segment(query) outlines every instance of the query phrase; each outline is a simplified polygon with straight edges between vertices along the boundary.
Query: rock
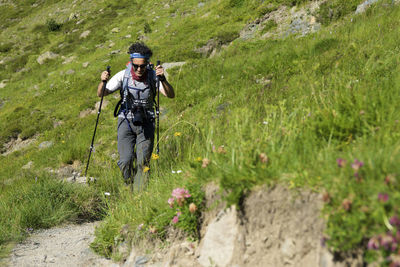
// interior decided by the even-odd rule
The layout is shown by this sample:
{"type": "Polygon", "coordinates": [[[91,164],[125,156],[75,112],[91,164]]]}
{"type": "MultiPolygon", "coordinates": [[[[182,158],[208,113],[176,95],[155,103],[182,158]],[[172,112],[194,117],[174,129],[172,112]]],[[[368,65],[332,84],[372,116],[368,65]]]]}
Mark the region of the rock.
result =
{"type": "Polygon", "coordinates": [[[76,72],[72,69],[70,69],[64,73],[67,75],[71,75],[75,73],[76,72]]]}
{"type": "Polygon", "coordinates": [[[199,7],[197,8],[200,8],[205,6],[205,3],[203,2],[199,2],[197,6],[199,7]]]}
{"type": "Polygon", "coordinates": [[[90,63],[88,62],[84,62],[83,64],[82,62],[82,67],[85,68],[87,68],[90,63]]]}
{"type": "Polygon", "coordinates": [[[111,33],[117,33],[121,30],[117,27],[115,29],[114,27],[111,31],[111,33]]]}
{"type": "Polygon", "coordinates": [[[79,14],[75,13],[71,13],[68,19],[70,20],[77,19],[79,16],[79,14]]]}
{"type": "Polygon", "coordinates": [[[23,166],[22,165],[22,169],[29,169],[33,166],[33,162],[31,161],[28,162],[28,163],[23,166]]]}
{"type": "Polygon", "coordinates": [[[121,50],[113,50],[115,51],[111,51],[110,54],[120,54],[121,50]]]}
{"type": "Polygon", "coordinates": [[[86,30],[88,31],[84,31],[80,36],[80,39],[88,37],[90,33],[90,30],[86,30]]]}
{"type": "Polygon", "coordinates": [[[83,19],[79,20],[76,24],[77,25],[81,24],[84,20],[85,19],[83,19]]]}
{"type": "Polygon", "coordinates": [[[61,63],[64,64],[68,64],[72,62],[76,59],[76,56],[72,56],[67,58],[61,63]]]}
{"type": "Polygon", "coordinates": [[[63,121],[54,121],[53,124],[53,128],[56,128],[64,123],[63,121]]]}
{"type": "Polygon", "coordinates": [[[296,247],[294,242],[291,238],[286,238],[281,246],[281,251],[282,255],[284,258],[288,258],[290,261],[295,256],[296,252],[296,247]]]}
{"type": "Polygon", "coordinates": [[[229,266],[234,254],[235,244],[239,235],[239,229],[236,208],[233,206],[225,211],[223,211],[208,225],[206,234],[205,235],[200,248],[198,262],[203,266],[207,266],[214,265],[222,267],[225,266],[229,266]]]}
{"type": "Polygon", "coordinates": [[[220,41],[214,39],[210,39],[207,43],[207,44],[201,47],[194,50],[196,52],[201,54],[205,57],[208,57],[214,50],[218,49],[221,45],[220,41]]]}
{"type": "Polygon", "coordinates": [[[172,62],[168,63],[163,63],[162,65],[164,69],[165,75],[168,79],[168,77],[169,76],[167,70],[172,68],[184,66],[183,65],[187,63],[185,62],[172,62]]]}
{"type": "Polygon", "coordinates": [[[108,46],[110,48],[111,48],[116,44],[114,42],[110,42],[108,46]]]}
{"type": "Polygon", "coordinates": [[[0,89],[4,88],[9,80],[7,79],[3,80],[0,82],[0,89]]]}
{"type": "MultiPolygon", "coordinates": [[[[109,104],[110,102],[108,100],[104,99],[103,98],[102,109],[106,109],[106,108],[109,104]]],[[[98,101],[95,105],[95,110],[98,110],[100,105],[100,101],[98,101]]]]}
{"type": "Polygon", "coordinates": [[[45,141],[39,144],[39,149],[45,149],[50,147],[53,146],[53,141],[45,141]]]}
{"type": "Polygon", "coordinates": [[[96,111],[89,108],[88,109],[81,111],[79,115],[79,118],[83,118],[91,114],[97,113],[96,112],[96,111]]]}
{"type": "Polygon", "coordinates": [[[362,3],[363,4],[358,5],[356,10],[355,13],[356,14],[364,13],[366,10],[368,8],[373,4],[379,1],[377,0],[368,0],[362,3]]]}
{"type": "Polygon", "coordinates": [[[145,264],[149,261],[148,257],[144,256],[137,256],[135,259],[135,267],[139,267],[143,266],[144,267],[144,263],[145,264]]]}
{"type": "Polygon", "coordinates": [[[57,58],[59,55],[50,51],[48,51],[44,53],[37,58],[37,62],[41,65],[45,63],[46,60],[53,59],[57,58]]]}

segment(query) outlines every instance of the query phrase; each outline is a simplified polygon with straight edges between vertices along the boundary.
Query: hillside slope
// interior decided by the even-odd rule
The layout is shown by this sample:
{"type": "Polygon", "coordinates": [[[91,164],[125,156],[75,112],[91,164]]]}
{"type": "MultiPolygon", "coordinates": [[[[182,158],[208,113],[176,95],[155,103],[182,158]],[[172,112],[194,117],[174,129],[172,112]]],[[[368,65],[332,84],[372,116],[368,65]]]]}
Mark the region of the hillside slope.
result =
{"type": "MultiPolygon", "coordinates": [[[[333,251],[351,251],[360,247],[365,249],[369,240],[381,240],[388,230],[395,234],[399,215],[399,94],[399,8],[396,1],[379,1],[361,14],[353,15],[361,1],[334,0],[322,2],[292,1],[221,0],[217,1],[30,1],[20,3],[2,1],[0,63],[0,147],[3,153],[0,157],[0,212],[10,216],[0,216],[0,244],[3,249],[8,242],[23,239],[31,228],[49,227],[66,220],[104,219],[92,247],[99,253],[119,259],[116,248],[125,241],[147,238],[165,238],[169,227],[177,227],[193,238],[198,237],[199,217],[204,206],[204,185],[212,181],[218,183],[228,204],[239,204],[254,185],[281,183],[293,188],[306,187],[324,194],[327,242],[333,251]],[[95,105],[98,100],[95,94],[100,72],[110,65],[114,74],[123,68],[128,59],[125,53],[129,44],[136,40],[146,41],[154,52],[153,61],[171,62],[186,61],[185,65],[167,70],[177,96],[174,100],[161,100],[160,158],[152,161],[152,177],[148,191],[134,196],[123,185],[116,162],[116,122],[112,116],[112,108],[118,100],[107,96],[108,105],[102,112],[89,173],[98,181],[88,189],[62,182],[60,178],[75,176],[84,169],[96,117],[95,105]],[[181,187],[188,189],[192,196],[185,205],[195,203],[199,209],[193,213],[181,206],[182,215],[176,224],[170,222],[177,212],[166,203],[172,190],[181,187]],[[122,235],[120,230],[126,228],[129,234],[122,235]]],[[[390,249],[378,246],[385,257],[395,253],[400,240],[393,238],[390,249]]],[[[378,250],[368,250],[364,256],[368,262],[378,258],[378,250]]]]}

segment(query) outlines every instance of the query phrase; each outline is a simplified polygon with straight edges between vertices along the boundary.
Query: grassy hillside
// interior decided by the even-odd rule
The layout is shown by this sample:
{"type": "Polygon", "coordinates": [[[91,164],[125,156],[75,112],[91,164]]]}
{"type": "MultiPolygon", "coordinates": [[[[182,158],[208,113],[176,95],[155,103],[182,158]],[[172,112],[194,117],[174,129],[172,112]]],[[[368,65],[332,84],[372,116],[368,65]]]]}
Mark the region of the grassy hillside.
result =
{"type": "MultiPolygon", "coordinates": [[[[367,246],[368,239],[389,230],[396,231],[393,216],[399,216],[399,104],[400,68],[399,25],[400,9],[390,1],[381,1],[362,15],[352,15],[359,1],[327,1],[315,15],[324,26],[319,32],[300,38],[293,36],[277,40],[239,39],[239,32],[246,24],[283,5],[304,7],[309,1],[290,1],[223,0],[213,1],[26,1],[22,4],[2,4],[9,11],[2,14],[0,80],[9,79],[0,94],[0,145],[18,136],[23,139],[36,138],[35,142],[22,150],[0,157],[0,214],[16,214],[0,218],[0,245],[22,238],[27,228],[48,227],[67,219],[86,218],[104,218],[93,247],[98,253],[119,258],[115,248],[126,239],[163,238],[168,225],[179,227],[196,239],[197,219],[202,207],[202,186],[211,181],[218,183],[227,194],[227,202],[240,204],[240,200],[255,184],[284,183],[291,188],[306,187],[322,193],[326,202],[324,213],[328,225],[325,239],[334,251],[345,251],[367,246]],[[187,61],[183,67],[170,70],[170,81],[175,87],[177,97],[172,100],[162,99],[160,158],[152,160],[152,176],[148,191],[134,196],[123,184],[113,155],[116,151],[116,122],[112,115],[113,105],[118,101],[111,96],[106,98],[112,103],[102,113],[89,175],[97,177],[97,182],[87,190],[61,182],[49,176],[45,168],[55,169],[79,161],[83,171],[97,114],[79,118],[80,111],[93,107],[98,99],[95,94],[100,73],[108,64],[116,74],[128,60],[125,52],[130,43],[138,39],[144,40],[154,51],[153,61],[159,59],[163,62],[187,61]],[[170,222],[178,212],[167,204],[173,188],[187,188],[192,196],[180,209],[182,214],[176,224],[170,222]],[[229,46],[212,58],[205,58],[195,50],[208,43],[211,38],[229,46]],[[59,55],[41,65],[35,60],[47,50],[59,55]],[[42,141],[53,141],[51,148],[37,149],[42,141]],[[190,202],[197,203],[198,211],[191,214],[187,208],[190,202]],[[21,168],[31,160],[34,166],[27,170],[21,168]],[[120,234],[123,227],[130,230],[128,235],[120,234]],[[91,31],[86,38],[80,37],[84,31],[91,31]],[[56,129],[53,124],[62,121],[56,129]]],[[[371,250],[365,253],[366,260],[373,260],[378,254],[371,250]]],[[[383,250],[385,256],[395,252],[383,250]]]]}

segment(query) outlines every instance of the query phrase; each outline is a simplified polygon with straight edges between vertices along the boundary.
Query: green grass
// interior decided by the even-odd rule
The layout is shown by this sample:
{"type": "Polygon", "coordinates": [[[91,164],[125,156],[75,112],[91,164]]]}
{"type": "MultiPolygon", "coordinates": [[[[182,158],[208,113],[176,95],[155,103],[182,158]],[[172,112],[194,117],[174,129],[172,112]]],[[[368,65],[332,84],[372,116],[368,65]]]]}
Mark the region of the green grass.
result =
{"type": "MultiPolygon", "coordinates": [[[[98,230],[92,248],[100,254],[118,258],[117,246],[125,240],[139,241],[145,238],[164,238],[169,227],[180,227],[192,238],[197,238],[198,216],[203,207],[202,186],[212,181],[220,185],[229,204],[237,203],[255,185],[280,182],[292,188],[303,187],[329,194],[330,200],[324,207],[324,215],[327,220],[326,236],[330,247],[338,252],[364,248],[369,238],[385,231],[385,219],[398,214],[399,192],[399,102],[398,89],[400,85],[399,8],[391,5],[391,1],[382,1],[362,15],[347,17],[361,1],[329,1],[320,8],[319,20],[326,26],[319,32],[300,39],[291,37],[281,40],[236,40],[242,27],[264,13],[276,9],[280,4],[303,5],[308,1],[240,1],[224,0],[199,6],[197,1],[149,2],[155,12],[149,11],[143,1],[110,2],[107,8],[78,1],[74,9],[57,15],[56,23],[62,23],[60,31],[49,31],[45,22],[56,5],[71,6],[71,1],[47,2],[30,13],[22,14],[17,23],[2,27],[0,57],[12,57],[11,63],[2,66],[1,78],[11,80],[0,92],[0,99],[6,102],[0,109],[0,144],[6,143],[13,137],[30,138],[38,134],[36,141],[28,147],[0,159],[1,210],[11,214],[0,222],[0,243],[3,249],[7,243],[24,238],[27,228],[49,227],[63,221],[81,218],[105,218],[98,230]],[[79,118],[80,111],[93,107],[98,99],[95,94],[101,71],[109,64],[115,74],[128,62],[125,53],[133,38],[144,35],[154,51],[154,61],[187,61],[187,65],[169,71],[176,93],[176,99],[161,99],[165,111],[161,120],[160,159],[152,161],[151,180],[147,191],[134,196],[123,185],[116,162],[110,156],[116,152],[116,122],[111,113],[117,99],[106,97],[112,103],[102,112],[89,174],[98,178],[98,182],[88,190],[60,182],[44,173],[46,167],[56,168],[79,160],[84,169],[96,115],[79,118]],[[170,208],[167,202],[172,190],[178,187],[188,188],[192,196],[181,208],[182,215],[177,225],[170,222],[177,211],[170,208]],[[203,58],[193,50],[206,44],[211,38],[222,43],[234,42],[214,58],[203,58]],[[38,55],[50,50],[66,57],[76,56],[76,61],[62,65],[62,57],[40,65],[35,61],[38,55]],[[55,144],[50,148],[38,151],[38,144],[50,140],[55,144]],[[357,172],[350,167],[356,158],[365,164],[357,172]],[[190,202],[196,203],[200,211],[194,215],[188,212],[190,202]],[[70,13],[80,11],[81,18],[65,22],[70,13]],[[30,172],[20,170],[29,160],[35,163],[30,172]],[[390,200],[384,203],[378,200],[378,193],[387,193],[390,200]],[[336,162],[338,158],[346,159],[347,165],[339,169],[336,162]],[[86,30],[92,31],[86,39],[79,39],[80,34],[86,30]],[[121,49],[121,55],[109,56],[110,50],[121,49]],[[121,229],[127,225],[130,230],[129,235],[121,235],[121,229]],[[264,164],[259,157],[264,152],[269,160],[264,164]],[[76,70],[74,75],[59,74],[70,69],[76,70]],[[344,199],[351,204],[351,209],[343,209],[344,199]],[[202,168],[202,159],[209,159],[208,167],[202,168]],[[63,121],[62,126],[53,127],[54,121],[63,121]],[[115,27],[120,27],[120,33],[109,33],[115,27]],[[126,5],[136,10],[135,19],[126,5]],[[91,62],[87,68],[82,67],[82,62],[91,62]],[[116,43],[112,48],[108,48],[109,41],[116,43]],[[28,72],[15,72],[26,67],[28,72]],[[75,24],[83,17],[83,23],[75,24]],[[11,36],[19,28],[18,35],[11,36]],[[105,48],[95,47],[103,43],[105,48]],[[132,39],[124,38],[131,33],[132,39]]],[[[368,251],[365,256],[368,261],[375,260],[377,253],[368,251]]],[[[14,13],[2,14],[1,20],[10,21],[14,13]]]]}

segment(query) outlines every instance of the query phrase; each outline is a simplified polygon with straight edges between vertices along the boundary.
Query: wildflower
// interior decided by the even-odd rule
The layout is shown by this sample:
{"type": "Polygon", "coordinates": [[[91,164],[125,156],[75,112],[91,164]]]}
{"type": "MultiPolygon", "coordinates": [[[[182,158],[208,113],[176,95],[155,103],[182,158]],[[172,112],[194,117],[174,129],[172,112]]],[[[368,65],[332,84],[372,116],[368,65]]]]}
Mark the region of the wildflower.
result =
{"type": "Polygon", "coordinates": [[[178,137],[182,135],[182,133],[180,132],[175,132],[174,135],[176,137],[178,137]]]}
{"type": "Polygon", "coordinates": [[[191,197],[191,196],[188,191],[183,188],[177,188],[172,191],[172,197],[175,198],[179,206],[182,206],[185,199],[191,197]]]}
{"type": "Polygon", "coordinates": [[[174,198],[169,198],[168,201],[169,206],[172,208],[174,203],[175,198],[174,200],[174,198]]]}
{"type": "Polygon", "coordinates": [[[64,145],[65,141],[64,140],[61,141],[64,145]]]}
{"type": "Polygon", "coordinates": [[[364,109],[363,111],[362,109],[359,113],[359,115],[364,115],[365,113],[364,109]]]}
{"type": "Polygon", "coordinates": [[[395,240],[394,240],[393,236],[392,236],[389,234],[385,234],[380,237],[380,245],[386,249],[387,251],[390,248],[392,248],[392,244],[393,244],[395,240]]]}
{"type": "Polygon", "coordinates": [[[189,210],[192,214],[196,212],[197,210],[197,206],[193,203],[192,202],[189,206],[189,210]]]}
{"type": "Polygon", "coordinates": [[[178,216],[174,216],[172,220],[172,223],[175,224],[179,221],[179,217],[178,216]]]}
{"type": "Polygon", "coordinates": [[[205,168],[209,165],[210,161],[209,159],[205,158],[202,160],[202,168],[205,168]]]}
{"type": "Polygon", "coordinates": [[[346,200],[345,198],[342,202],[342,206],[345,211],[349,211],[350,210],[352,205],[352,201],[346,198],[346,200]]]}
{"type": "Polygon", "coordinates": [[[150,226],[149,228],[149,232],[153,234],[157,232],[157,231],[156,227],[150,226]]]}
{"type": "Polygon", "coordinates": [[[378,196],[378,200],[383,203],[387,202],[389,199],[389,198],[388,194],[384,193],[379,193],[378,196]]]}
{"type": "MultiPolygon", "coordinates": [[[[400,218],[397,216],[396,215],[392,216],[389,220],[389,222],[392,226],[396,227],[399,227],[400,229],[400,218]]],[[[400,232],[399,233],[400,235],[400,232]]]]}
{"type": "Polygon", "coordinates": [[[143,228],[144,224],[143,223],[139,225],[138,225],[137,229],[140,230],[143,228]]]}
{"type": "Polygon", "coordinates": [[[372,237],[369,241],[367,246],[369,250],[378,250],[380,246],[379,238],[377,236],[373,236],[375,237],[372,237]]]}
{"type": "Polygon", "coordinates": [[[359,159],[355,159],[351,166],[355,171],[359,170],[364,164],[363,162],[358,160],[359,159]]]}
{"type": "Polygon", "coordinates": [[[336,161],[339,168],[345,167],[346,163],[347,163],[345,159],[341,158],[337,158],[337,159],[336,161]]]}
{"type": "Polygon", "coordinates": [[[260,153],[262,154],[259,154],[260,161],[263,163],[267,163],[269,159],[267,155],[264,153],[260,153]]]}
{"type": "Polygon", "coordinates": [[[176,173],[178,174],[182,173],[182,170],[177,170],[176,173]]]}
{"type": "Polygon", "coordinates": [[[144,174],[145,173],[149,171],[151,169],[147,166],[146,165],[143,169],[144,174]]]}
{"type": "Polygon", "coordinates": [[[221,146],[219,146],[217,152],[221,154],[226,154],[226,151],[223,145],[221,146]]]}
{"type": "Polygon", "coordinates": [[[105,192],[104,195],[109,196],[110,196],[110,193],[109,192],[105,192]]]}
{"type": "Polygon", "coordinates": [[[155,160],[159,159],[159,155],[154,153],[152,153],[151,159],[155,160]]]}
{"type": "Polygon", "coordinates": [[[394,183],[395,181],[395,176],[392,174],[390,174],[386,176],[384,181],[386,185],[390,185],[394,183]]]}
{"type": "Polygon", "coordinates": [[[202,157],[197,157],[196,160],[197,161],[199,162],[203,160],[202,157]]]}

